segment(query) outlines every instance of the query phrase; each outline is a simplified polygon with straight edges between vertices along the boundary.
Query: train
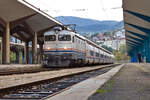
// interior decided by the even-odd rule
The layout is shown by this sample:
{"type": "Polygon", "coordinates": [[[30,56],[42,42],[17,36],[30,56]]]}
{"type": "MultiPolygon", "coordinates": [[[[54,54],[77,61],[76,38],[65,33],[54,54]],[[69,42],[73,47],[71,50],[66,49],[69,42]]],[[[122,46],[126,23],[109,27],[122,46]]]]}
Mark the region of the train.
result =
{"type": "Polygon", "coordinates": [[[42,62],[43,66],[52,67],[69,67],[80,66],[91,65],[106,64],[110,64],[114,62],[114,57],[112,53],[107,50],[103,48],[99,45],[95,43],[87,38],[79,34],[73,30],[69,29],[64,29],[60,27],[56,27],[44,33],[44,43],[43,47],[44,53],[44,58],[42,62]]]}

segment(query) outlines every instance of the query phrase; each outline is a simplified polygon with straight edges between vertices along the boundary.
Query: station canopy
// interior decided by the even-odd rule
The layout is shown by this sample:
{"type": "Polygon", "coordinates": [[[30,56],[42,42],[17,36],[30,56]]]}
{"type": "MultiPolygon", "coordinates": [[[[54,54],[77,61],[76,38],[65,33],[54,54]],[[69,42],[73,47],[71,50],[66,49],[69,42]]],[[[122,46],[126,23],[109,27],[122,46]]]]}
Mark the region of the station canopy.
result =
{"type": "Polygon", "coordinates": [[[123,10],[125,26],[126,38],[127,47],[128,53],[134,49],[134,48],[142,46],[146,38],[149,36],[150,32],[150,7],[149,3],[150,5],[150,0],[123,0],[123,10]]]}
{"type": "Polygon", "coordinates": [[[1,35],[5,33],[4,31],[6,27],[6,22],[9,22],[10,24],[10,29],[11,35],[20,39],[21,40],[26,41],[30,41],[34,38],[33,37],[34,32],[37,32],[38,36],[38,43],[44,42],[43,41],[43,33],[53,27],[58,25],[62,25],[62,23],[54,19],[54,18],[42,11],[38,8],[32,5],[26,1],[24,0],[0,0],[0,31],[1,35]]]}

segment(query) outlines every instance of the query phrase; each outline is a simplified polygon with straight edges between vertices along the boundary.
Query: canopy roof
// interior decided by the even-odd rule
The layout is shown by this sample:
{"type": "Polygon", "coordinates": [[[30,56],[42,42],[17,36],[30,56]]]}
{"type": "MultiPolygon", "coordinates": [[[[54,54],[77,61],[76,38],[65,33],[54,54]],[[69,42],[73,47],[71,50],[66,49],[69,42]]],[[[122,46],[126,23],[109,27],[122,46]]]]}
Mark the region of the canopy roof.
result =
{"type": "Polygon", "coordinates": [[[24,0],[0,0],[0,31],[1,35],[5,33],[4,32],[6,22],[10,22],[11,34],[12,35],[24,41],[31,41],[33,37],[33,33],[36,32],[38,33],[38,43],[43,42],[43,33],[53,27],[59,25],[63,25],[62,23],[56,20],[49,15],[42,11],[38,8],[37,8],[26,1],[24,0]]]}
{"type": "Polygon", "coordinates": [[[150,8],[149,3],[150,5],[150,0],[123,0],[123,7],[125,26],[126,38],[127,48],[128,52],[132,51],[134,48],[139,47],[143,44],[144,40],[147,38],[150,33],[150,8]]]}

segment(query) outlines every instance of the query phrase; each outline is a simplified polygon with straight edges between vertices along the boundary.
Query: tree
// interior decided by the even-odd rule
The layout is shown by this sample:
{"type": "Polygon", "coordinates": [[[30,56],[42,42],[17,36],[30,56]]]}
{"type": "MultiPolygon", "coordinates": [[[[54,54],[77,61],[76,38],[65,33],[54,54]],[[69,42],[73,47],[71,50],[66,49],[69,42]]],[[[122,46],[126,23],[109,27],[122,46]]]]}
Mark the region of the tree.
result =
{"type": "Polygon", "coordinates": [[[120,60],[125,61],[129,61],[131,59],[129,58],[131,57],[127,56],[126,47],[125,45],[121,45],[119,49],[119,51],[113,51],[114,57],[115,55],[115,60],[118,61],[122,61],[120,60]]]}
{"type": "Polygon", "coordinates": [[[100,33],[94,33],[96,34],[92,34],[91,37],[91,38],[96,37],[98,37],[96,36],[100,33]]]}
{"type": "Polygon", "coordinates": [[[103,35],[107,36],[111,36],[111,32],[109,31],[107,31],[103,33],[105,34],[103,35]]]}
{"type": "Polygon", "coordinates": [[[116,32],[117,31],[112,31],[112,36],[114,36],[116,32]]]}
{"type": "Polygon", "coordinates": [[[105,45],[102,45],[102,47],[111,52],[113,52],[113,49],[112,48],[105,45]]]}
{"type": "Polygon", "coordinates": [[[126,52],[126,46],[125,45],[121,45],[119,49],[119,51],[123,54],[127,53],[126,52]]]}

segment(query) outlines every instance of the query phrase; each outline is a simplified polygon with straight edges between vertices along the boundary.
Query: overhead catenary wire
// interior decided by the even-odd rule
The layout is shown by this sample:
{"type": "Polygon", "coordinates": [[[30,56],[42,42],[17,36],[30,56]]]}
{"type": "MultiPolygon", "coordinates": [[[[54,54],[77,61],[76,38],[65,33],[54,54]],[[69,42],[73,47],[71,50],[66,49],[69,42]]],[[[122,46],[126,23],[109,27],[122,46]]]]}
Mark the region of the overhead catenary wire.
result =
{"type": "Polygon", "coordinates": [[[103,11],[107,18],[109,18],[109,17],[104,6],[103,1],[104,0],[100,0],[100,2],[102,6],[101,7],[103,11]]]}

